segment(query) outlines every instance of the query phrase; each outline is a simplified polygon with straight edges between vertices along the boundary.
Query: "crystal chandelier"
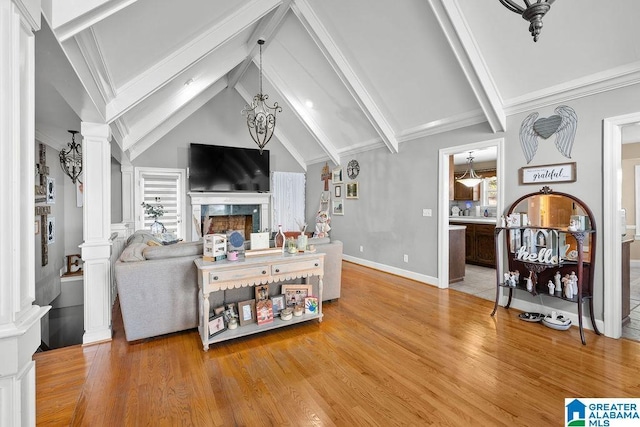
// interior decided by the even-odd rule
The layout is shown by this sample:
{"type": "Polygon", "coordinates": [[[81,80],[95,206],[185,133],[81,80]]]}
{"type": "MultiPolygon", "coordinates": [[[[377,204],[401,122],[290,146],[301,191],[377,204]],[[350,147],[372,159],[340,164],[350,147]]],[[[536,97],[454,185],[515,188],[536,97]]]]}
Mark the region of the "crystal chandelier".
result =
{"type": "Polygon", "coordinates": [[[264,94],[262,88],[262,47],[265,42],[264,38],[260,38],[258,41],[260,53],[259,74],[259,93],[253,97],[252,103],[245,106],[241,113],[247,117],[247,124],[251,137],[258,146],[261,154],[263,149],[272,137],[276,126],[276,114],[283,111],[276,101],[271,107],[266,102],[268,95],[264,94]]]}
{"type": "Polygon", "coordinates": [[[75,130],[68,130],[68,132],[72,134],[72,141],[67,144],[69,148],[66,150],[61,150],[59,155],[61,166],[65,174],[69,176],[74,184],[79,181],[78,177],[82,172],[82,145],[75,142],[75,135],[79,132],[75,130]]]}
{"type": "Polygon", "coordinates": [[[469,167],[461,177],[456,180],[467,187],[473,187],[477,185],[482,181],[482,177],[476,174],[473,168],[473,159],[472,152],[469,152],[469,156],[467,159],[469,167]]]}
{"type": "Polygon", "coordinates": [[[556,0],[538,0],[536,1],[524,0],[525,7],[518,5],[514,0],[500,0],[501,3],[508,9],[522,16],[526,20],[530,22],[529,30],[535,42],[537,42],[540,32],[543,26],[542,18],[550,9],[551,5],[556,0]]]}

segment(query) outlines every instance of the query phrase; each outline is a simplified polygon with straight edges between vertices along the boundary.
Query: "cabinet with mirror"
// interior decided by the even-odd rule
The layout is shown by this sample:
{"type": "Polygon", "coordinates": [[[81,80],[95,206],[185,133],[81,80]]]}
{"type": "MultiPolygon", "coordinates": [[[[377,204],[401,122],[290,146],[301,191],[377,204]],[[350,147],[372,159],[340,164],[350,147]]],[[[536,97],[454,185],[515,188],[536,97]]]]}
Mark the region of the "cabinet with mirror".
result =
{"type": "Polygon", "coordinates": [[[586,344],[583,328],[583,302],[588,302],[593,330],[598,334],[593,308],[593,283],[596,243],[596,231],[595,220],[591,211],[584,203],[572,195],[553,191],[548,187],[544,187],[540,192],[527,194],[514,202],[509,209],[506,216],[495,230],[495,244],[497,264],[496,273],[497,286],[495,303],[492,316],[496,313],[501,293],[500,289],[504,287],[509,288],[508,299],[505,309],[510,307],[514,293],[518,290],[577,303],[580,334],[582,343],[586,344]],[[505,244],[507,264],[503,266],[500,250],[503,241],[505,244]]]}

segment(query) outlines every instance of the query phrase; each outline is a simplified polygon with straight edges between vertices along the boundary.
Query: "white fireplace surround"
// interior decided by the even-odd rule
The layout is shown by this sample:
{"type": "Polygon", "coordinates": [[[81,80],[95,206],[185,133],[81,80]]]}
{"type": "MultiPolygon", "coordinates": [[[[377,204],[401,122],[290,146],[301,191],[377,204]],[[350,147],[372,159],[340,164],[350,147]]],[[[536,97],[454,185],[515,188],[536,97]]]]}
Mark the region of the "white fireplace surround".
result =
{"type": "Polygon", "coordinates": [[[270,224],[271,200],[271,193],[216,193],[194,192],[189,192],[188,195],[191,199],[192,225],[192,241],[196,241],[201,239],[199,232],[202,227],[202,206],[211,205],[260,205],[260,222],[262,230],[268,228],[270,224]]]}

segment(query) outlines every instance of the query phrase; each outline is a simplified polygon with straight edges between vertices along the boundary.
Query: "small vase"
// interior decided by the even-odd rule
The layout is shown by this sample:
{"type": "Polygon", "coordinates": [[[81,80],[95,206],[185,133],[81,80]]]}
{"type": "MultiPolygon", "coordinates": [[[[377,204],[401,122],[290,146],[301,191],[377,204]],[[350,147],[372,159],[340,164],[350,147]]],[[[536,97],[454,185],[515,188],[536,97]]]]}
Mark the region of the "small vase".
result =
{"type": "Polygon", "coordinates": [[[156,221],[153,222],[150,227],[152,235],[153,234],[160,234],[166,231],[164,225],[156,220],[156,221]]]}

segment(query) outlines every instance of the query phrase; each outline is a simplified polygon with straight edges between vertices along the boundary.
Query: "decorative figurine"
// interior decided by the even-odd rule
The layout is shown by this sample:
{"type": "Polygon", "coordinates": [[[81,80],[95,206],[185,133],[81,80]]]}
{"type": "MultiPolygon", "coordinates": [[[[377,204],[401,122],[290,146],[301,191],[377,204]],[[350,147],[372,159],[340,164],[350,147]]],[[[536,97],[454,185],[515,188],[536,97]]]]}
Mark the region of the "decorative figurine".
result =
{"type": "Polygon", "coordinates": [[[568,231],[578,231],[578,226],[575,220],[571,219],[568,227],[568,231]]]}
{"type": "Polygon", "coordinates": [[[555,275],[554,276],[555,288],[555,292],[560,294],[562,293],[562,289],[561,276],[560,271],[557,271],[555,275]]]}
{"type": "Polygon", "coordinates": [[[577,275],[572,271],[569,276],[570,282],[572,286],[572,291],[574,295],[577,295],[578,291],[578,283],[577,285],[578,280],[577,275]]]}
{"type": "Polygon", "coordinates": [[[564,285],[564,294],[567,299],[572,299],[573,297],[573,289],[568,273],[562,280],[562,281],[564,285]]]}
{"type": "Polygon", "coordinates": [[[533,290],[532,272],[531,271],[529,277],[526,278],[526,287],[527,291],[532,292],[533,290]]]}
{"type": "Polygon", "coordinates": [[[555,286],[553,282],[550,280],[549,280],[547,285],[549,290],[549,294],[552,295],[553,295],[555,290],[555,286]]]}
{"type": "Polygon", "coordinates": [[[504,215],[502,215],[501,218],[501,227],[504,228],[506,227],[506,220],[504,215]]]}

